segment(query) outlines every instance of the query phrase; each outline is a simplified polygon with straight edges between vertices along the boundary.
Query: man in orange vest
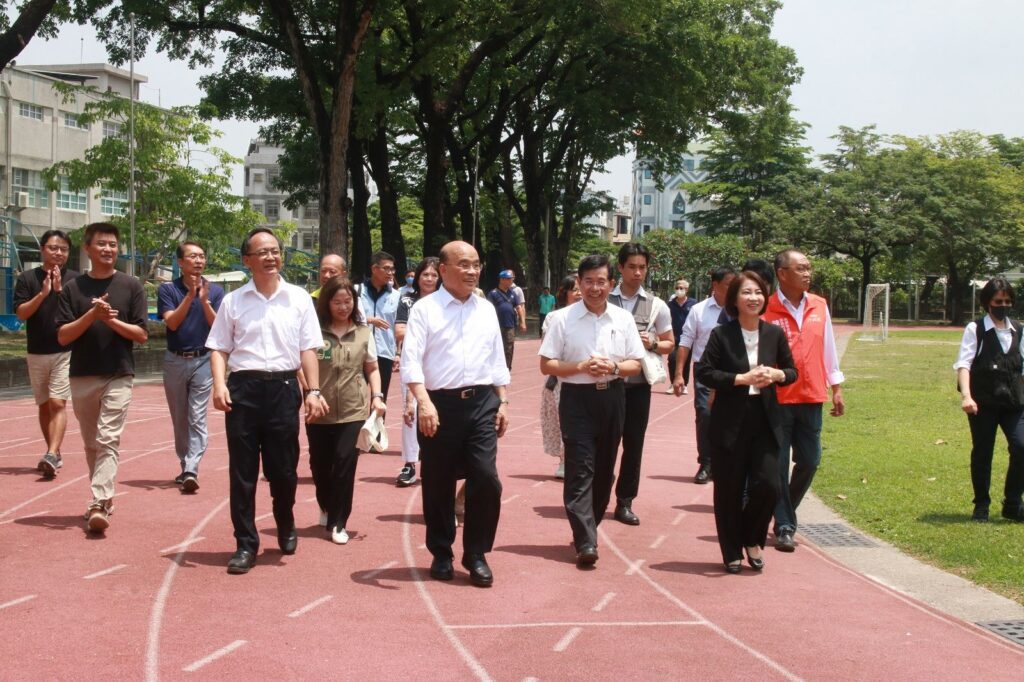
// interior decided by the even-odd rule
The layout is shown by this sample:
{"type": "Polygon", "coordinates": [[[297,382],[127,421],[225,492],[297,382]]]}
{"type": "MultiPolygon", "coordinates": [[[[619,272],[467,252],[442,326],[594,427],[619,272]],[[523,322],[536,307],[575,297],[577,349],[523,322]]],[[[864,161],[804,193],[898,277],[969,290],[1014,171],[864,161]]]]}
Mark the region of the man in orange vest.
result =
{"type": "Polygon", "coordinates": [[[812,268],[807,256],[794,249],[787,249],[776,255],[774,263],[779,285],[775,294],[770,297],[763,319],[782,328],[786,334],[798,372],[798,380],[791,385],[777,388],[777,395],[781,408],[783,437],[779,455],[781,489],[775,512],[776,549],[787,552],[795,551],[796,509],[810,486],[821,458],[820,438],[823,404],[827,400],[829,385],[832,393],[831,416],[843,416],[845,408],[841,387],[844,377],[840,369],[830,314],[824,298],[808,293],[811,284],[812,268]],[[790,450],[792,446],[793,471],[790,477],[790,450]]]}

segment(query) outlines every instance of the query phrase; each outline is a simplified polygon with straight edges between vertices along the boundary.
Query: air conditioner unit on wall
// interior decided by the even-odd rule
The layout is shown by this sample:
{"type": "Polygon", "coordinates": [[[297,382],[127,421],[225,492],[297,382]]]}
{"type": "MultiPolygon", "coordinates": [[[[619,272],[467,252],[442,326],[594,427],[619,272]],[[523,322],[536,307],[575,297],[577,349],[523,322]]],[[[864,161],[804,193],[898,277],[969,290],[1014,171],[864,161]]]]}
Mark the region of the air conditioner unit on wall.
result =
{"type": "Polygon", "coordinates": [[[19,208],[26,208],[30,206],[30,197],[28,192],[16,192],[16,206],[19,208]]]}

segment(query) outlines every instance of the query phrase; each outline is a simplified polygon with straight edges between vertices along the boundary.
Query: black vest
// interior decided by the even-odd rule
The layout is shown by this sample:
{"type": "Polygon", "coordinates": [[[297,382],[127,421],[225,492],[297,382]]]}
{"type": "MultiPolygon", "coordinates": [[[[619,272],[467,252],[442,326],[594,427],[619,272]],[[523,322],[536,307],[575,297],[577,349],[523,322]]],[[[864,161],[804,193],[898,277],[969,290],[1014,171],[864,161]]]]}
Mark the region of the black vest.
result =
{"type": "MultiPolygon", "coordinates": [[[[1009,351],[1004,353],[994,327],[979,335],[980,345],[970,369],[970,382],[971,394],[977,405],[997,408],[1021,408],[1024,404],[1024,377],[1022,377],[1022,358],[1020,350],[1022,328],[1018,323],[1010,321],[1013,333],[1009,351]]],[[[978,327],[983,329],[984,318],[977,320],[978,327]]]]}

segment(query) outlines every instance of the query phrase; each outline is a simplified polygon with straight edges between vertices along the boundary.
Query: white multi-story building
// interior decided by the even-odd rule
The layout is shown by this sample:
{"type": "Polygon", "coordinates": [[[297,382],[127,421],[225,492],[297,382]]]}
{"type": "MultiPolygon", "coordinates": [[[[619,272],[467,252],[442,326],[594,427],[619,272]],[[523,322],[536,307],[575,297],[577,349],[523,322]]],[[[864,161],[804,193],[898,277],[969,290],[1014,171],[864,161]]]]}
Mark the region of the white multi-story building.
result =
{"type": "MultiPolygon", "coordinates": [[[[89,223],[106,220],[127,210],[128,193],[104,191],[100,187],[73,192],[65,185],[55,192],[45,188],[41,171],[57,162],[82,158],[87,149],[99,144],[106,137],[125,134],[122,121],[103,121],[90,125],[80,124],[78,118],[89,95],[77,95],[68,100],[53,87],[57,83],[91,86],[102,92],[112,92],[128,97],[132,89],[129,72],[106,64],[59,64],[54,65],[9,66],[0,73],[0,214],[8,242],[16,244],[24,261],[38,260],[36,239],[47,229],[75,230],[89,223]]],[[[149,80],[136,72],[134,76],[134,91],[137,100],[140,84],[149,80]]]]}
{"type": "Polygon", "coordinates": [[[631,212],[633,237],[639,237],[653,229],[683,229],[692,233],[695,228],[688,214],[694,211],[712,209],[714,204],[705,200],[693,200],[684,188],[687,183],[704,181],[708,174],[702,170],[707,145],[692,144],[682,158],[682,171],[663,178],[657,178],[645,159],[637,158],[633,163],[632,198],[631,212]]]}

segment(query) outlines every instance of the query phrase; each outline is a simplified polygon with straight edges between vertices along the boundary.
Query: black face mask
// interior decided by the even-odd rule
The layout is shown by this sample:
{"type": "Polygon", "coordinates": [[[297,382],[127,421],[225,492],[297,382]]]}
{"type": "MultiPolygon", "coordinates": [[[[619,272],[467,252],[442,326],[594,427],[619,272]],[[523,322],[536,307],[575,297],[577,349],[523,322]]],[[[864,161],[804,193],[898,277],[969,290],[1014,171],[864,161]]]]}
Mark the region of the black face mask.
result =
{"type": "Polygon", "coordinates": [[[1008,316],[1011,310],[1012,306],[990,306],[990,312],[993,318],[999,321],[1004,321],[1008,316]]]}

